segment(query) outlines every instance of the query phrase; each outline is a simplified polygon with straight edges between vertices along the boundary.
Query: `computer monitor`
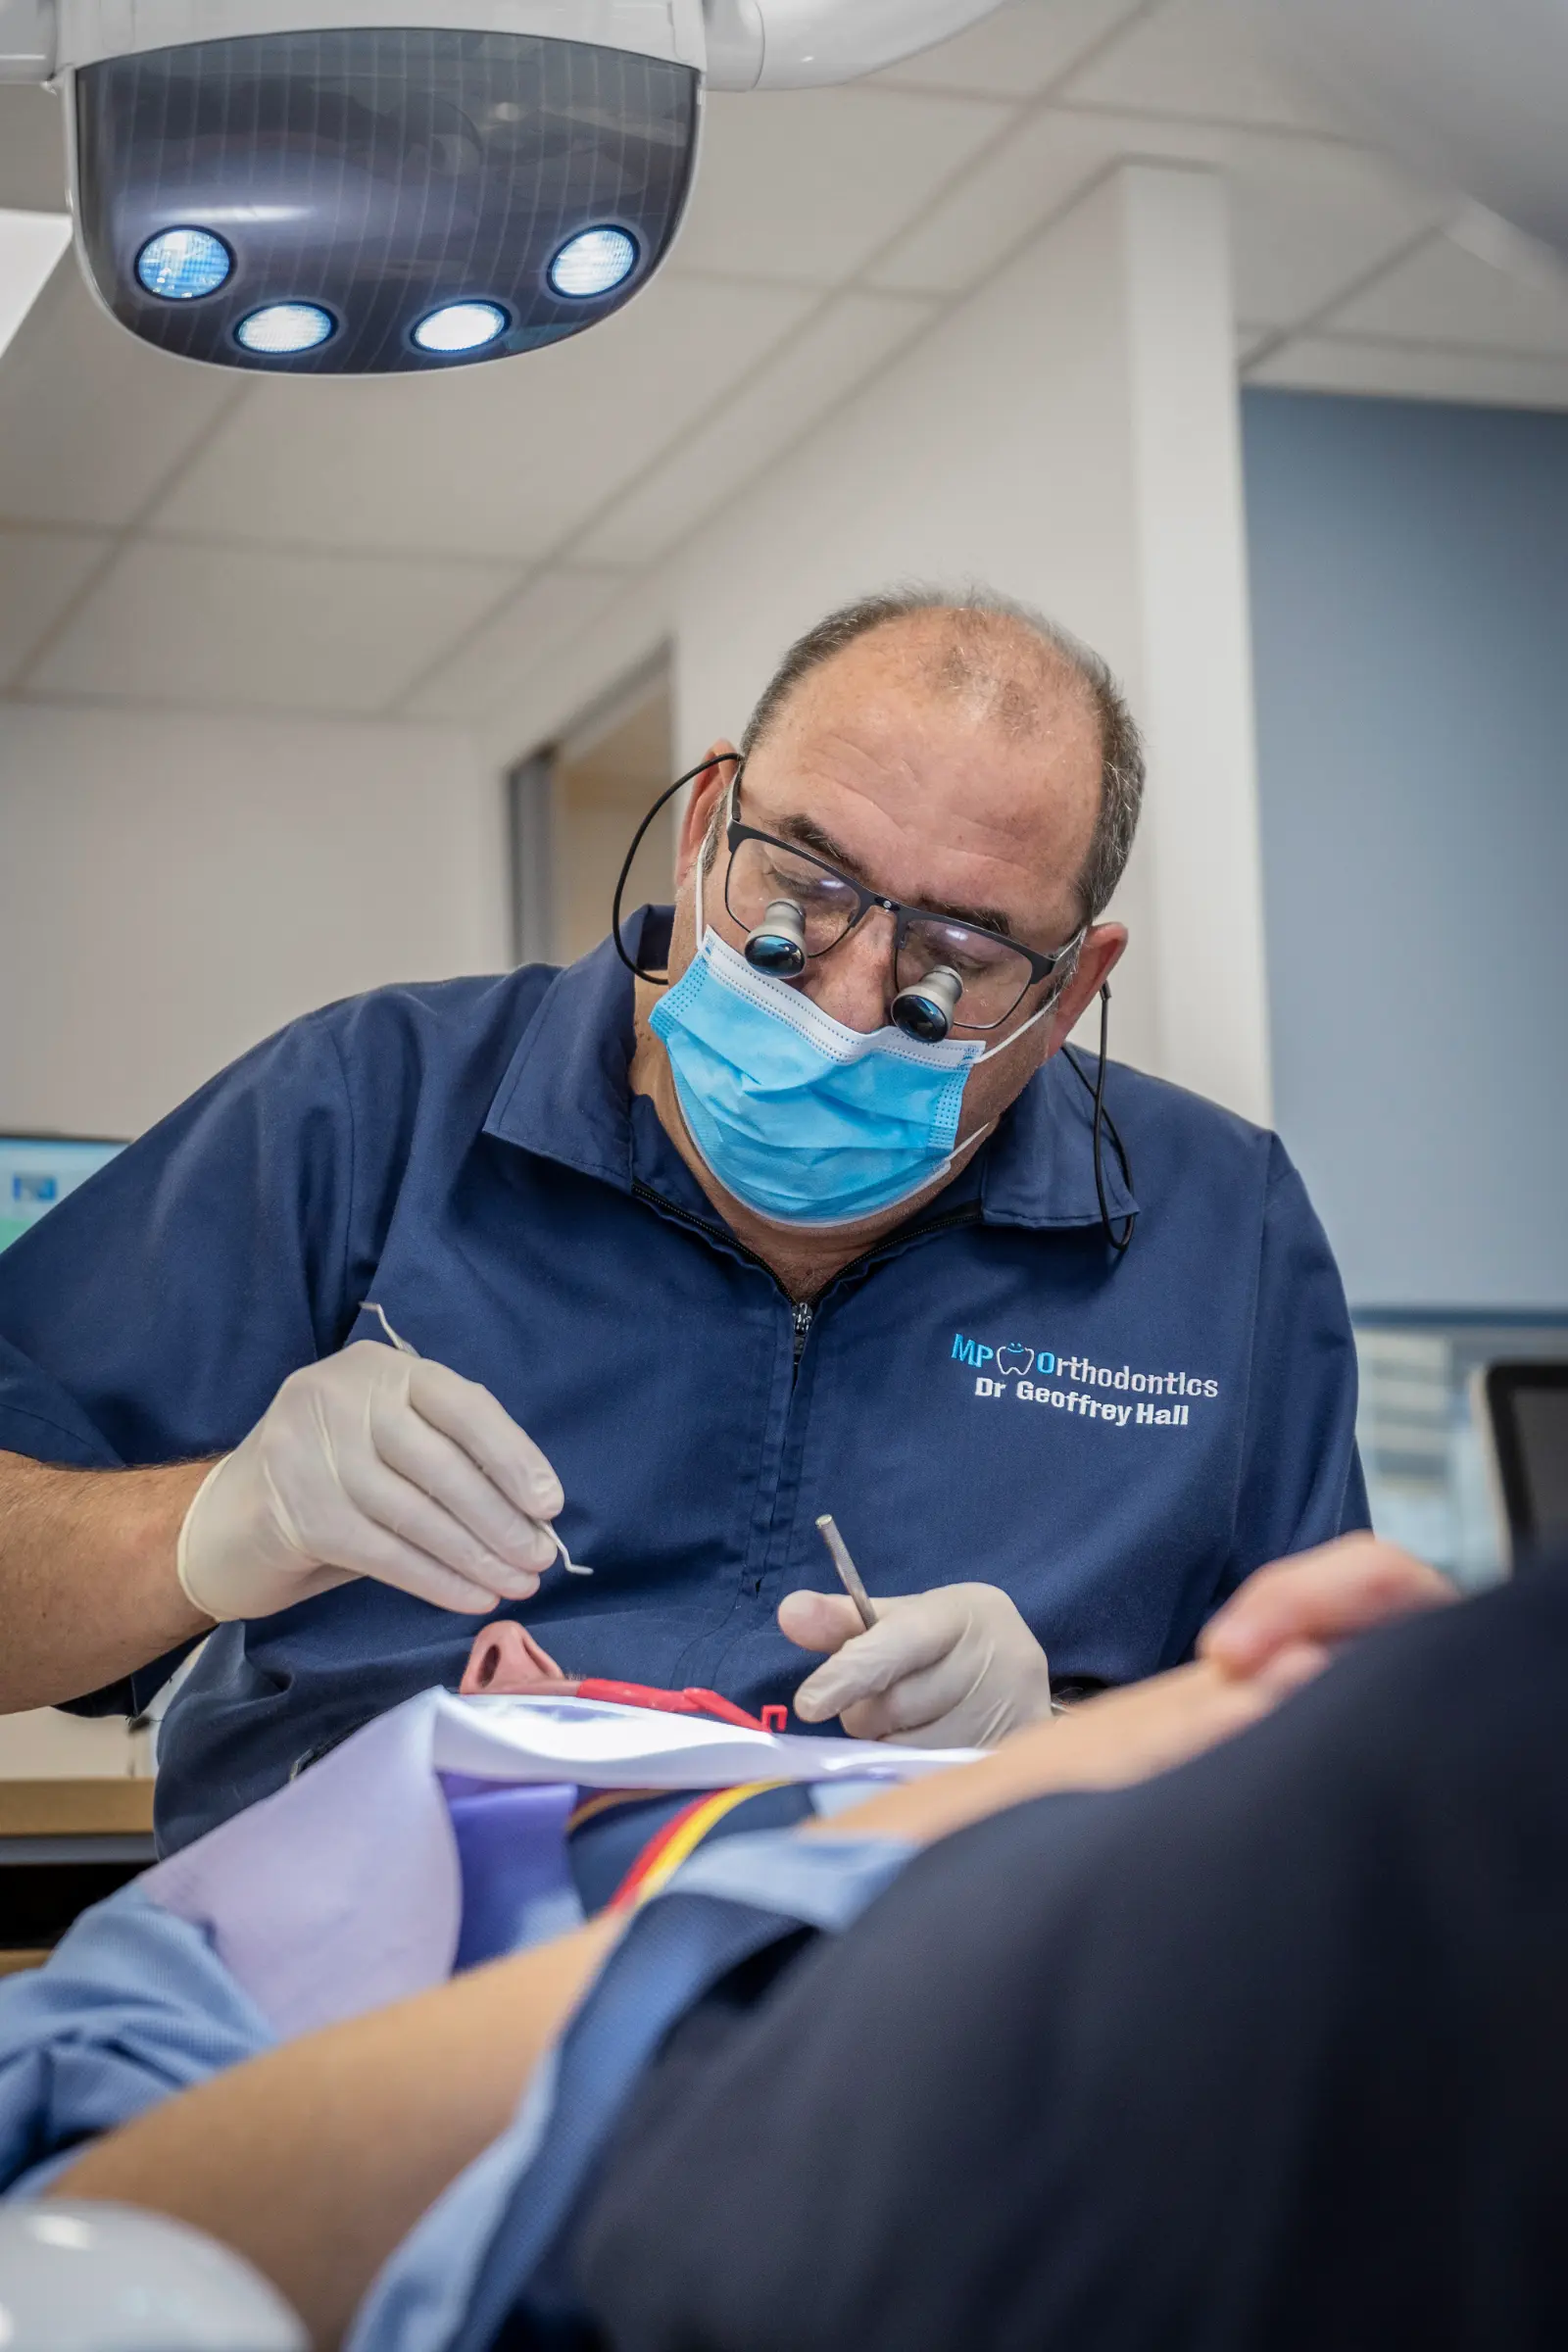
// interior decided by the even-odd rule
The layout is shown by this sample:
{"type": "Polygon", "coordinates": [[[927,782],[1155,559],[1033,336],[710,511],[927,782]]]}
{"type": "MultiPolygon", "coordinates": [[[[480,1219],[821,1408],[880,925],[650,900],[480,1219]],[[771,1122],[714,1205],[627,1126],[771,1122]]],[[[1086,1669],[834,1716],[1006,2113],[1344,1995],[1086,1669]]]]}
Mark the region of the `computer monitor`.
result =
{"type": "Polygon", "coordinates": [[[1538,1552],[1568,1548],[1568,1362],[1545,1360],[1490,1363],[1477,1376],[1479,1418],[1488,1446],[1494,1487],[1509,1559],[1515,1566],[1538,1552]]]}
{"type": "Polygon", "coordinates": [[[4,1250],[43,1215],[123,1149],[122,1140],[0,1132],[0,1250],[4,1250]]]}

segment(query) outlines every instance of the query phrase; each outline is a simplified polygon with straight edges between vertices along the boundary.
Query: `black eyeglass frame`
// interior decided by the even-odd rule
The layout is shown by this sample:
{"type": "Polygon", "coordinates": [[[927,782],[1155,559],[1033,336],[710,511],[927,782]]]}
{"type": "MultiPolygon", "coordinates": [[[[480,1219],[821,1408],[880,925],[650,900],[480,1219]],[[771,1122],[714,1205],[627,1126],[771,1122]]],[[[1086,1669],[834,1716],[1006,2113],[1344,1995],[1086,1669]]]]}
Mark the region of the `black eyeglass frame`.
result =
{"type": "Polygon", "coordinates": [[[1082,929],[1059,950],[1046,956],[1008,935],[920,906],[899,902],[855,880],[816,853],[747,824],[735,813],[744,765],[738,765],[728,787],[731,811],[725,837],[730,861],[725,873],[724,904],[732,921],[744,926],[745,918],[730,905],[729,888],[736,851],[746,840],[755,840],[811,865],[845,887],[857,899],[856,912],[831,946],[807,956],[810,961],[835,952],[873,907],[893,915],[895,925],[891,965],[893,988],[897,992],[899,960],[912,920],[940,923],[998,942],[1027,961],[1031,973],[1006,1010],[992,1022],[963,1020],[961,990],[955,1012],[955,1026],[984,1034],[995,1032],[1013,1016],[1031,989],[1052,976],[1080,948],[1087,933],[1082,929]]]}

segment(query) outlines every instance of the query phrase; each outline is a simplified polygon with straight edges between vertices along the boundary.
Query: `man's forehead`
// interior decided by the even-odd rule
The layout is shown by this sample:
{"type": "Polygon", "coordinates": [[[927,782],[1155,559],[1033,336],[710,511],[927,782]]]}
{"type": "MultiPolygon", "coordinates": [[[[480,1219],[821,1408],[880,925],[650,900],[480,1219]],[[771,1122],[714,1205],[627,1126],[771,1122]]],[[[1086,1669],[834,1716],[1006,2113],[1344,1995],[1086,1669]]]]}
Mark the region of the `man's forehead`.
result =
{"type": "Polygon", "coordinates": [[[789,840],[873,888],[956,918],[1027,938],[1077,919],[1077,885],[1093,833],[1095,796],[1054,790],[1039,761],[1014,744],[1004,760],[990,760],[974,745],[968,759],[944,757],[946,746],[929,741],[909,756],[873,727],[827,727],[766,738],[744,766],[739,791],[741,819],[789,840]]]}
{"type": "Polygon", "coordinates": [[[1099,716],[1081,679],[1070,676],[1033,697],[1027,727],[1012,703],[948,692],[921,666],[870,658],[874,640],[853,646],[800,681],[752,752],[747,764],[751,791],[762,791],[779,813],[801,811],[818,817],[847,791],[881,804],[890,815],[992,847],[993,854],[1013,855],[1076,843],[1086,852],[1101,800],[1099,716]]]}

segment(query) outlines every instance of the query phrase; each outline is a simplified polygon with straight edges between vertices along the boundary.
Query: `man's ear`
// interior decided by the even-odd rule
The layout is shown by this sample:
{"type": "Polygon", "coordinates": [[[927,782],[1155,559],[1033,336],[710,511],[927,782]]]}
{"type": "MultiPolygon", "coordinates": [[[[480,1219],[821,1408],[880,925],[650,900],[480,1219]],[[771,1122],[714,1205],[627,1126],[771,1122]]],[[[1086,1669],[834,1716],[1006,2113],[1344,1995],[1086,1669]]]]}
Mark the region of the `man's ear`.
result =
{"type": "Polygon", "coordinates": [[[1085,936],[1073,976],[1061,993],[1052,1030],[1050,1054],[1058,1050],[1106,981],[1125,951],[1129,934],[1122,924],[1094,924],[1085,936]]]}
{"type": "Polygon", "coordinates": [[[710,746],[704,758],[715,763],[695,777],[682,815],[677,846],[675,876],[677,890],[684,886],[704,843],[716,807],[735,772],[738,755],[733,744],[721,737],[710,746]]]}

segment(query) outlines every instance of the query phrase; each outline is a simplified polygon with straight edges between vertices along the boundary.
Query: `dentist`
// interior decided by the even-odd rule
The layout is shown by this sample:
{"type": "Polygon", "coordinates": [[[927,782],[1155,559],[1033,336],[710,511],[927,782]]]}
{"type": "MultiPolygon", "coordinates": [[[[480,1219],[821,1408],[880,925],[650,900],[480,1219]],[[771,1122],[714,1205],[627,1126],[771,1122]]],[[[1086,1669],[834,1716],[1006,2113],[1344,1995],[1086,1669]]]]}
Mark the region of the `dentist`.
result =
{"type": "Polygon", "coordinates": [[[681,825],[675,908],[646,910],[574,967],[382,990],[293,1022],[163,1121],[0,1257],[0,1706],[141,1707],[197,1640],[210,1637],[164,1728],[158,1812],[165,1846],[182,1843],[413,1690],[458,1679],[479,1614],[514,1613],[573,1673],[710,1687],[870,1738],[987,1742],[1073,1692],[1140,1678],[1186,1656],[1216,1607],[1259,1566],[1364,1525],[1351,1334],[1330,1250],[1279,1141],[1198,1098],[1065,1047],[1126,945],[1103,913],[1130,851],[1144,780],[1138,735],[1105,666],[1072,639],[1004,599],[874,597],[830,615],[790,649],[737,746],[717,741],[697,772],[681,825]],[[830,1584],[813,1522],[834,1512],[878,1608],[870,1632],[830,1584]]]}

